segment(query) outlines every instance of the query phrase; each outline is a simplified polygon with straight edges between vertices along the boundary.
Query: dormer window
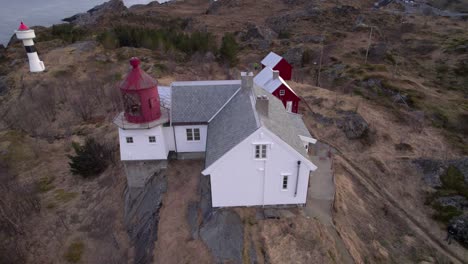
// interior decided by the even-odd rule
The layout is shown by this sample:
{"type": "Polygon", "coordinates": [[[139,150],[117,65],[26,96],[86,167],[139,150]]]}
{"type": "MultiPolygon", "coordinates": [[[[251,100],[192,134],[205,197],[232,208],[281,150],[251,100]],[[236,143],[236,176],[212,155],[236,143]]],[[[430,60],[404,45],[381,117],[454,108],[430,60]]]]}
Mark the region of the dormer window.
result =
{"type": "Polygon", "coordinates": [[[267,145],[265,144],[258,144],[260,145],[255,145],[255,159],[266,159],[267,157],[267,145]]]}
{"type": "Polygon", "coordinates": [[[283,88],[282,90],[280,90],[279,94],[281,95],[279,96],[284,96],[285,95],[285,91],[283,88]]]}

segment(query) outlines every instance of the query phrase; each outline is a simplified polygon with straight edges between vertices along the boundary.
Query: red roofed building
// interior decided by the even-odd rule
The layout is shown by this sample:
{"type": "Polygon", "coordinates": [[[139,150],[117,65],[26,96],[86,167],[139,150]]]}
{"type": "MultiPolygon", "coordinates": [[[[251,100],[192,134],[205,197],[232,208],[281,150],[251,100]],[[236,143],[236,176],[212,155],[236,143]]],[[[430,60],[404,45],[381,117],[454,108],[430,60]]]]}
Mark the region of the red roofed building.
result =
{"type": "Polygon", "coordinates": [[[300,98],[281,76],[280,77],[281,73],[268,67],[266,67],[259,73],[254,77],[254,83],[275,96],[280,99],[288,112],[297,113],[299,105],[300,98]]]}
{"type": "Polygon", "coordinates": [[[273,52],[270,52],[260,63],[264,66],[261,68],[266,68],[268,67],[274,70],[277,70],[282,79],[287,80],[291,80],[292,76],[292,67],[284,58],[273,52]]]}

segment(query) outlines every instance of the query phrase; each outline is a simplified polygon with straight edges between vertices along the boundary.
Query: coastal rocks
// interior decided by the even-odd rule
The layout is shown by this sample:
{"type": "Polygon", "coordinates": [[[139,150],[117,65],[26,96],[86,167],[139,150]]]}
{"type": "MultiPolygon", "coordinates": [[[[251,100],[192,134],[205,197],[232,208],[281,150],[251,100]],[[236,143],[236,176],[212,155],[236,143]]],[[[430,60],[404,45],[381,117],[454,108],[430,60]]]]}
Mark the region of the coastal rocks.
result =
{"type": "Polygon", "coordinates": [[[107,15],[116,15],[126,13],[128,10],[124,4],[122,0],[111,0],[89,10],[85,13],[76,14],[76,15],[63,19],[63,21],[69,22],[74,24],[83,26],[86,25],[92,25],[97,23],[99,19],[107,15]]]}
{"type": "Polygon", "coordinates": [[[202,239],[208,247],[215,258],[216,263],[242,263],[242,256],[244,240],[243,229],[243,224],[241,219],[237,213],[231,210],[218,210],[213,213],[200,230],[200,235],[202,239]]]}
{"type": "Polygon", "coordinates": [[[348,139],[359,139],[364,137],[367,133],[369,129],[369,126],[362,116],[357,113],[353,112],[344,112],[345,116],[337,121],[337,126],[342,129],[348,139]]]}

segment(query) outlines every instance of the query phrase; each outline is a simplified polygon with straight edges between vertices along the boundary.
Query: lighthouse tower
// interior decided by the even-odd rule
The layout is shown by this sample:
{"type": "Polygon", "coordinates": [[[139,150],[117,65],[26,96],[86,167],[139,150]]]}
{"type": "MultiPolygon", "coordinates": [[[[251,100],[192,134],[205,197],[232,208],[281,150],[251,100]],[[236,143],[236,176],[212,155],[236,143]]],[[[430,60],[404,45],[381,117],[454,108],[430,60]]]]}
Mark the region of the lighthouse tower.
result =
{"type": "Polygon", "coordinates": [[[36,50],[34,44],[33,40],[36,36],[34,30],[30,29],[22,22],[21,23],[19,27],[15,32],[18,39],[23,41],[23,44],[26,50],[27,54],[29,60],[30,72],[41,72],[45,70],[45,68],[44,64],[39,58],[36,50]]]}
{"type": "Polygon", "coordinates": [[[159,169],[166,167],[167,163],[167,158],[171,147],[168,142],[173,141],[173,132],[169,126],[169,111],[160,105],[160,101],[157,84],[157,81],[143,71],[140,67],[140,61],[137,57],[130,60],[131,69],[125,79],[120,83],[119,88],[122,95],[124,107],[124,111],[115,118],[114,122],[119,128],[119,136],[121,160],[124,163],[129,187],[143,187],[148,179],[159,169]]]}

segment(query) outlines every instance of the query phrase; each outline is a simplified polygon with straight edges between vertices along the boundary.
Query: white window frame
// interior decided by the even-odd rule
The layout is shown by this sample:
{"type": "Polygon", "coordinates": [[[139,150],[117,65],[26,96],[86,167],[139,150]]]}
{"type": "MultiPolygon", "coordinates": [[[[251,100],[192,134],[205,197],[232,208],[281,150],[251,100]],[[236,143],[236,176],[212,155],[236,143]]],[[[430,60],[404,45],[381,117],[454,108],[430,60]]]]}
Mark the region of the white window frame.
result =
{"type": "Polygon", "coordinates": [[[254,156],[255,160],[266,160],[268,157],[268,144],[254,144],[254,156]],[[258,156],[257,154],[258,152],[258,156]]]}
{"type": "Polygon", "coordinates": [[[125,136],[126,143],[129,144],[134,144],[134,140],[133,137],[127,136],[126,138],[125,136]]]}
{"type": "Polygon", "coordinates": [[[186,128],[186,141],[191,142],[196,142],[201,140],[201,133],[200,128],[186,128]]]}
{"type": "Polygon", "coordinates": [[[285,94],[285,89],[281,89],[279,92],[280,97],[281,96],[284,96],[285,94]]]}
{"type": "Polygon", "coordinates": [[[148,143],[151,144],[156,144],[157,142],[156,136],[152,135],[150,136],[148,136],[148,143]],[[154,142],[150,141],[153,139],[151,138],[154,138],[154,142]]]}
{"type": "Polygon", "coordinates": [[[283,191],[287,191],[289,190],[290,182],[290,178],[291,174],[289,173],[282,173],[281,176],[281,190],[283,191]],[[286,187],[285,188],[285,183],[286,183],[286,187]],[[286,182],[285,181],[286,179],[286,182]]]}

